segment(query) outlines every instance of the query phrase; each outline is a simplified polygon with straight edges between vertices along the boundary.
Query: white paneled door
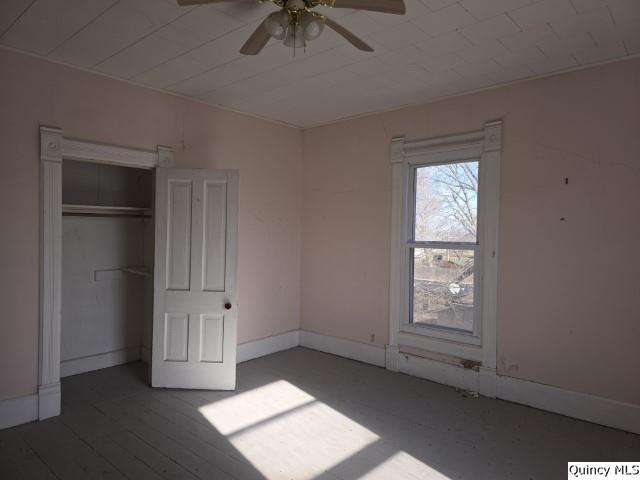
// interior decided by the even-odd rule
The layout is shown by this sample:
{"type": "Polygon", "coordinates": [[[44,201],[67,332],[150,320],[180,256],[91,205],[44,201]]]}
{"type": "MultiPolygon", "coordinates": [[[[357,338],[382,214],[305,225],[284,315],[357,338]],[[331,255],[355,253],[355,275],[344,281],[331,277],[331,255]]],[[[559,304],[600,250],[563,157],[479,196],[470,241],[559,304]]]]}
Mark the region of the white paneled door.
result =
{"type": "Polygon", "coordinates": [[[152,387],[231,390],[235,388],[237,319],[236,284],[238,187],[238,173],[234,171],[218,171],[190,169],[157,168],[156,173],[154,302],[153,322],[152,387]]]}

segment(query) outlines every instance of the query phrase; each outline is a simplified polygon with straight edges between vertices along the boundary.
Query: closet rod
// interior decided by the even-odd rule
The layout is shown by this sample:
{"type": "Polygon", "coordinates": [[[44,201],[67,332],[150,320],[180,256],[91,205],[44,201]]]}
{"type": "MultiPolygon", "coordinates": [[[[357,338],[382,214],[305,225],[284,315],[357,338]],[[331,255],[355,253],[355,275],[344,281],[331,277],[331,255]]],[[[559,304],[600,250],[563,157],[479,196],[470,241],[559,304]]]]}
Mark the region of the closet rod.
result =
{"type": "Polygon", "coordinates": [[[89,216],[109,216],[132,217],[151,217],[151,209],[138,207],[123,207],[94,205],[85,205],[63,204],[62,207],[62,215],[89,216]]]}

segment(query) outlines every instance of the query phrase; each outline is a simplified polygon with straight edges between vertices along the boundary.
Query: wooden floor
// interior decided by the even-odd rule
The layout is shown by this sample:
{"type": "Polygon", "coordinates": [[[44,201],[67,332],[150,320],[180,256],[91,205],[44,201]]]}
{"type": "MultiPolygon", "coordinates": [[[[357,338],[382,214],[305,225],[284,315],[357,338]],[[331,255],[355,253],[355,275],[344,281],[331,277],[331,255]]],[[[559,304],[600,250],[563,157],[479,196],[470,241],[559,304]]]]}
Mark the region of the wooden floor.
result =
{"type": "Polygon", "coordinates": [[[130,364],[63,379],[63,414],[57,418],[0,431],[0,479],[9,479],[248,479],[461,479],[541,479],[564,478],[567,461],[639,460],[640,446],[639,436],[500,401],[468,397],[451,388],[360,363],[301,348],[297,348],[241,364],[238,368],[238,389],[234,392],[186,391],[149,389],[144,383],[145,371],[143,364],[130,364]]]}

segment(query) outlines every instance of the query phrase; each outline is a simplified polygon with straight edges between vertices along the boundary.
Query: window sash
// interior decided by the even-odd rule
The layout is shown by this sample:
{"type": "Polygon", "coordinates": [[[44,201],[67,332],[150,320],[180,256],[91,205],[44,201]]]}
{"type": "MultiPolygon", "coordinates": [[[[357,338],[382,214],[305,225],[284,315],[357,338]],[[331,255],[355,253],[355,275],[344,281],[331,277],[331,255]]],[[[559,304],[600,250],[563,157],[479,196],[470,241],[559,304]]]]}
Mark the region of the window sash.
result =
{"type": "Polygon", "coordinates": [[[434,247],[424,247],[423,244],[432,242],[407,243],[405,256],[408,264],[408,280],[407,297],[404,302],[408,302],[407,317],[400,330],[451,340],[464,341],[465,343],[480,344],[482,329],[481,315],[482,311],[481,305],[482,283],[482,251],[479,245],[466,243],[456,244],[451,248],[438,246],[434,248],[445,250],[466,250],[474,252],[474,281],[473,326],[472,331],[468,331],[440,325],[418,324],[413,322],[414,308],[414,252],[416,248],[425,248],[430,249],[434,247]]]}
{"type": "Polygon", "coordinates": [[[405,235],[405,261],[408,266],[405,273],[409,288],[406,289],[407,297],[403,301],[408,302],[407,315],[401,325],[401,331],[479,345],[481,341],[482,329],[482,252],[480,241],[483,227],[481,223],[482,215],[482,201],[480,187],[482,180],[482,160],[476,156],[472,158],[458,158],[446,160],[429,161],[424,159],[418,163],[409,164],[409,178],[407,192],[408,215],[407,228],[405,235]],[[478,161],[477,218],[476,242],[420,241],[415,241],[416,215],[416,194],[417,168],[462,163],[471,161],[478,161]],[[423,324],[418,325],[413,322],[414,296],[414,257],[413,253],[416,248],[454,250],[474,250],[474,288],[473,327],[472,332],[443,326],[423,324]]]}
{"type": "Polygon", "coordinates": [[[480,187],[482,180],[482,163],[480,158],[474,156],[473,158],[460,158],[445,160],[432,161],[424,160],[419,163],[413,163],[409,165],[409,179],[407,191],[408,207],[407,237],[407,241],[416,244],[443,244],[447,243],[452,244],[479,245],[479,239],[481,235],[481,227],[480,223],[481,217],[480,213],[482,202],[480,187]],[[430,241],[415,241],[416,221],[416,192],[417,172],[418,168],[442,165],[449,165],[461,163],[467,163],[473,161],[478,162],[478,188],[476,192],[477,200],[476,233],[476,242],[452,242],[430,241]]]}

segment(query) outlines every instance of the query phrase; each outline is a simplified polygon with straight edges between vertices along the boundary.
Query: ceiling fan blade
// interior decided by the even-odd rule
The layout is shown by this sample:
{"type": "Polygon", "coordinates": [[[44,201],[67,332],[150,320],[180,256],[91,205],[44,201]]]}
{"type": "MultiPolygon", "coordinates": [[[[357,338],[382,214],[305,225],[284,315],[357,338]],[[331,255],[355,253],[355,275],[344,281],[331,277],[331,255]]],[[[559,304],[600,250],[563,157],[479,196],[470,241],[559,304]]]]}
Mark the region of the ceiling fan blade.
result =
{"type": "Polygon", "coordinates": [[[255,55],[259,53],[265,46],[268,42],[271,37],[265,28],[266,18],[256,29],[245,43],[240,50],[240,54],[251,55],[255,55]]]}
{"type": "Polygon", "coordinates": [[[371,47],[358,37],[339,24],[329,18],[325,17],[325,25],[333,30],[343,37],[353,45],[360,50],[370,52],[374,51],[372,47],[371,47]]]}
{"type": "Polygon", "coordinates": [[[231,2],[237,0],[177,0],[177,3],[181,6],[185,6],[198,5],[214,3],[231,2]]]}
{"type": "Polygon", "coordinates": [[[406,8],[403,0],[320,0],[318,4],[335,8],[344,8],[369,11],[393,14],[404,15],[406,12],[406,8]]]}

